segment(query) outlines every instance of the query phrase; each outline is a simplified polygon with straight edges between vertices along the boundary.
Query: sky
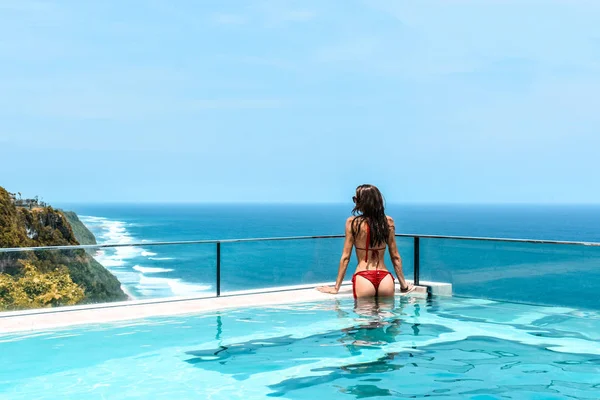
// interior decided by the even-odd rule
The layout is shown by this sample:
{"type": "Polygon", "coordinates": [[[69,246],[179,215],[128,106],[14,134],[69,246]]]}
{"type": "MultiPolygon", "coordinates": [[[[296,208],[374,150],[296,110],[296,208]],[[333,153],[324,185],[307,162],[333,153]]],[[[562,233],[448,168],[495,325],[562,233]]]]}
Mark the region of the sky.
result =
{"type": "Polygon", "coordinates": [[[596,0],[347,0],[259,1],[210,0],[68,1],[0,0],[0,186],[51,202],[347,202],[358,184],[371,183],[379,186],[389,203],[600,203],[597,175],[600,165],[600,3],[596,0]]]}

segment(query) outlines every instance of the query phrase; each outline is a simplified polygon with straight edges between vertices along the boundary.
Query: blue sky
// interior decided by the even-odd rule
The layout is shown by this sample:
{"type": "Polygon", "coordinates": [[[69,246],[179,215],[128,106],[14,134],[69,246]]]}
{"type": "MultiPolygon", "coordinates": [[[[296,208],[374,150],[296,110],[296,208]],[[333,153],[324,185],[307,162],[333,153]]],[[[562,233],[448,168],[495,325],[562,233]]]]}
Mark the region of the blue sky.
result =
{"type": "Polygon", "coordinates": [[[174,201],[197,202],[346,202],[358,183],[377,183],[389,202],[546,203],[597,203],[600,196],[597,155],[600,143],[600,2],[593,0],[436,0],[175,1],[167,0],[119,1],[60,1],[0,0],[0,186],[32,196],[38,194],[50,202],[174,201]]]}

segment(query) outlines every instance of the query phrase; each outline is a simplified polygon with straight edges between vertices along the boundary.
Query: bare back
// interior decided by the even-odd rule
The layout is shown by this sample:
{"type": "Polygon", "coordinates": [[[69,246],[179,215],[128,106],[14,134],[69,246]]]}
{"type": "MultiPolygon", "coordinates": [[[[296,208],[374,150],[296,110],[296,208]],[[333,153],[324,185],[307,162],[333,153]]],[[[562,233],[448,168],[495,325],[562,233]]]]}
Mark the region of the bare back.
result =
{"type": "MultiPolygon", "coordinates": [[[[385,243],[377,243],[372,247],[370,244],[370,229],[367,221],[362,221],[359,226],[360,228],[354,238],[354,246],[356,250],[356,254],[358,261],[356,272],[368,270],[380,270],[387,271],[384,261],[385,252],[387,248],[385,243]]],[[[390,233],[393,237],[394,233],[393,228],[393,221],[390,217],[386,217],[390,226],[390,233]]]]}

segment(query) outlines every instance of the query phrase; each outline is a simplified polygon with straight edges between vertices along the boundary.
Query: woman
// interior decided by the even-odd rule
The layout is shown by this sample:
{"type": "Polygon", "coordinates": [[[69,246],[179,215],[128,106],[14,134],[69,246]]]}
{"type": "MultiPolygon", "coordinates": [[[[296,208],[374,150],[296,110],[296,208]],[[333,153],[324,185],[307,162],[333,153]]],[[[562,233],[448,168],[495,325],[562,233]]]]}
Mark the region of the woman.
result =
{"type": "Polygon", "coordinates": [[[387,244],[395,272],[399,280],[401,292],[410,292],[414,287],[405,280],[402,269],[402,261],[398,251],[395,236],[395,228],[393,219],[385,215],[383,198],[379,190],[374,185],[361,185],[356,190],[356,194],[353,198],[355,206],[352,212],[353,216],[346,221],[345,238],[344,246],[335,287],[324,286],[316,288],[325,293],[337,294],[343,281],[351,257],[352,247],[356,246],[356,252],[359,262],[352,280],[354,298],[393,296],[395,284],[393,276],[387,269],[383,260],[387,244]]]}

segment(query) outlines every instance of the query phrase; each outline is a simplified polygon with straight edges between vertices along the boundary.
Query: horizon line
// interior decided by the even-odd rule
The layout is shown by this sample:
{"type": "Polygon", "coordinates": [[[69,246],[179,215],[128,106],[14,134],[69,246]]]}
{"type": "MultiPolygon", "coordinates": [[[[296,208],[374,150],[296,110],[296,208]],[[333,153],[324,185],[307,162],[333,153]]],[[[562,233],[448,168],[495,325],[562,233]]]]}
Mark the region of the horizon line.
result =
{"type": "MultiPolygon", "coordinates": [[[[353,203],[349,202],[336,202],[332,201],[310,202],[304,202],[282,201],[277,202],[261,201],[57,201],[51,202],[45,201],[50,205],[54,204],[77,205],[350,205],[353,203]]],[[[426,201],[407,201],[403,202],[386,202],[386,206],[393,205],[429,205],[452,206],[600,206],[600,202],[448,202],[426,201]]]]}

